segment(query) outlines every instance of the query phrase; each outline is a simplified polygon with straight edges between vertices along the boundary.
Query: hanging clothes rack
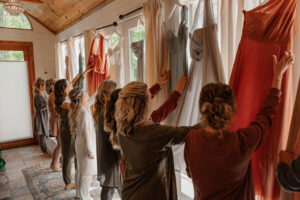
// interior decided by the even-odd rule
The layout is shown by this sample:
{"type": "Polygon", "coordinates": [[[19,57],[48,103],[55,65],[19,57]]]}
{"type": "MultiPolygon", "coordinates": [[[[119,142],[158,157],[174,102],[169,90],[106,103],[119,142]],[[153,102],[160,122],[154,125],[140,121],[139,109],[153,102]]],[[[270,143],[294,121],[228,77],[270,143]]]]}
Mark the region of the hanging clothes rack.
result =
{"type": "MultiPolygon", "coordinates": [[[[130,16],[130,15],[143,9],[143,7],[140,7],[136,9],[129,12],[125,14],[120,15],[119,18],[122,21],[126,19],[126,17],[130,16]]],[[[122,22],[116,22],[116,21],[111,24],[100,27],[95,30],[99,30],[104,29],[111,27],[116,27],[119,25],[117,24],[122,22]]],[[[84,35],[84,33],[79,34],[71,37],[79,37],[84,35]]],[[[63,41],[60,43],[65,43],[67,40],[67,39],[63,41]]]]}

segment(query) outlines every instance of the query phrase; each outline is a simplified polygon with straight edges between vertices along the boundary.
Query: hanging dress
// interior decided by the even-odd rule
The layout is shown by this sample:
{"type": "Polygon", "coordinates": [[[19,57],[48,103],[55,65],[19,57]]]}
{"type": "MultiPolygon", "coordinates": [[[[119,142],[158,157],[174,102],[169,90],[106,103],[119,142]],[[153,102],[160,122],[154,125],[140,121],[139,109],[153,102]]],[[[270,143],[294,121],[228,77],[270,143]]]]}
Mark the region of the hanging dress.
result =
{"type": "MultiPolygon", "coordinates": [[[[200,0],[197,7],[193,24],[191,29],[192,33],[190,36],[190,54],[192,61],[189,70],[187,84],[174,115],[172,122],[172,126],[190,126],[200,122],[199,101],[200,93],[203,86],[209,83],[225,82],[225,75],[221,59],[217,38],[217,28],[214,21],[212,5],[206,2],[203,7],[204,0],[200,0]]],[[[186,173],[186,165],[184,159],[184,144],[173,147],[175,169],[180,171],[182,173],[186,173]]]]}
{"type": "Polygon", "coordinates": [[[105,80],[108,76],[109,74],[108,69],[109,71],[108,66],[107,55],[104,50],[104,39],[102,35],[98,35],[93,41],[90,52],[87,68],[93,68],[93,72],[92,70],[87,76],[87,79],[89,91],[89,94],[94,94],[101,82],[105,80]]]}
{"type": "Polygon", "coordinates": [[[142,82],[144,82],[144,40],[140,40],[142,41],[133,42],[131,45],[131,49],[134,54],[137,58],[138,59],[136,75],[136,80],[142,82]]]}
{"type": "Polygon", "coordinates": [[[169,52],[170,64],[171,77],[169,90],[169,94],[176,89],[177,84],[177,80],[182,76],[184,75],[186,76],[188,71],[187,64],[186,53],[187,41],[188,33],[188,29],[186,25],[186,9],[187,8],[183,7],[181,13],[181,22],[178,31],[177,35],[176,35],[170,30],[168,30],[166,40],[167,48],[169,52]]]}
{"type": "Polygon", "coordinates": [[[121,61],[121,51],[122,47],[121,46],[122,42],[122,38],[121,38],[118,44],[118,45],[113,48],[108,48],[108,52],[107,52],[109,60],[109,68],[110,80],[112,80],[116,82],[118,87],[122,86],[121,85],[120,83],[120,79],[121,61]]]}
{"type": "MultiPolygon", "coordinates": [[[[238,108],[236,115],[237,120],[232,127],[233,131],[246,126],[254,119],[256,114],[262,106],[265,98],[271,85],[273,77],[273,62],[272,55],[276,55],[280,60],[285,50],[292,50],[293,34],[293,29],[296,17],[296,8],[297,0],[269,0],[263,5],[244,13],[244,24],[242,37],[239,46],[230,81],[230,85],[233,89],[236,96],[236,101],[238,108]]],[[[275,169],[278,162],[278,156],[280,149],[283,149],[286,143],[290,124],[292,108],[292,68],[290,68],[284,76],[282,84],[282,99],[278,114],[274,122],[270,133],[262,142],[262,144],[252,158],[253,175],[256,194],[261,196],[264,200],[275,200],[279,198],[280,189],[275,176],[275,169]]]]}

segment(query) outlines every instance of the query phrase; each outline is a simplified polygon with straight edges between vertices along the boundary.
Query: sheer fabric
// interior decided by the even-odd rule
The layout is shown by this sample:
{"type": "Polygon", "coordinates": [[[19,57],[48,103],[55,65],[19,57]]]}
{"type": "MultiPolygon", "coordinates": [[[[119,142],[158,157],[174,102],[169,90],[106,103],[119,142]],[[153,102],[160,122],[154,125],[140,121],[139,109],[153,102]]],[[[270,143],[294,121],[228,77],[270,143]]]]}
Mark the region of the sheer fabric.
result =
{"type": "MultiPolygon", "coordinates": [[[[235,92],[238,109],[236,117],[238,119],[233,125],[232,130],[245,127],[254,119],[255,115],[261,107],[271,85],[273,72],[272,67],[273,66],[272,55],[275,55],[280,58],[285,50],[292,50],[292,41],[293,27],[295,20],[295,16],[296,0],[271,0],[263,5],[244,13],[244,24],[243,33],[237,54],[230,81],[231,86],[235,92]]],[[[283,148],[287,141],[288,132],[291,118],[292,92],[292,69],[289,69],[283,80],[282,89],[283,94],[278,116],[274,122],[272,130],[268,137],[266,137],[261,146],[254,155],[252,161],[253,175],[256,193],[266,200],[275,200],[279,198],[280,190],[275,177],[275,168],[277,164],[279,150],[283,148]]]]}
{"type": "MultiPolygon", "coordinates": [[[[166,30],[164,24],[165,15],[164,10],[164,0],[149,0],[143,4],[143,12],[145,20],[145,74],[148,74],[145,78],[145,82],[149,85],[154,85],[159,79],[163,72],[169,69],[169,63],[168,54],[166,46],[166,30]]],[[[167,97],[167,89],[162,87],[162,91],[155,100],[155,105],[157,106],[162,104],[167,97]]]]}
{"type": "Polygon", "coordinates": [[[107,52],[109,60],[109,69],[110,79],[116,82],[119,88],[120,86],[121,88],[120,80],[121,62],[121,52],[122,40],[124,39],[120,39],[119,43],[116,47],[112,48],[108,48],[108,52],[107,52]]]}
{"type": "Polygon", "coordinates": [[[137,57],[138,61],[137,65],[136,80],[142,82],[144,82],[144,42],[142,39],[141,41],[135,42],[134,41],[131,45],[131,49],[135,56],[137,57]]]}
{"type": "Polygon", "coordinates": [[[69,75],[70,80],[73,80],[75,78],[79,71],[79,64],[78,53],[80,53],[76,51],[75,41],[73,37],[72,37],[67,40],[67,44],[68,60],[68,65],[69,75]]]}
{"type": "Polygon", "coordinates": [[[94,40],[92,44],[91,49],[89,56],[89,60],[87,66],[87,68],[93,68],[93,72],[88,73],[87,78],[89,89],[89,93],[90,95],[94,94],[101,82],[107,78],[109,74],[108,71],[108,66],[107,55],[104,51],[104,40],[103,36],[99,35],[94,40]]]}
{"type": "Polygon", "coordinates": [[[55,44],[55,67],[56,79],[60,79],[65,77],[64,65],[65,59],[63,53],[63,51],[62,44],[58,42],[58,43],[55,44]]]}

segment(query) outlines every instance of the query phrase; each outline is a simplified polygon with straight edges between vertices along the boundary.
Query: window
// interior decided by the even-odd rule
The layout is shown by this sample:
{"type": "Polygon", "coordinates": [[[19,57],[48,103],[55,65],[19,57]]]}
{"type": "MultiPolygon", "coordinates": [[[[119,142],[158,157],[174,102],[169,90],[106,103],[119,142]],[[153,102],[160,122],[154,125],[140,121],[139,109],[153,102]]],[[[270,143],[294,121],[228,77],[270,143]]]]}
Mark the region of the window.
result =
{"type": "Polygon", "coordinates": [[[144,26],[136,26],[138,27],[129,30],[130,42],[130,76],[130,80],[132,81],[136,81],[137,79],[137,62],[138,62],[137,58],[131,50],[131,43],[140,41],[145,39],[145,30],[144,26]]]}
{"type": "Polygon", "coordinates": [[[23,13],[18,16],[12,16],[7,12],[3,9],[3,3],[0,3],[0,27],[9,28],[24,29],[28,30],[32,30],[32,28],[29,20],[26,16],[24,13],[23,15],[23,13]]]}
{"type": "Polygon", "coordinates": [[[24,52],[22,51],[0,51],[0,61],[24,61],[24,52]]]}

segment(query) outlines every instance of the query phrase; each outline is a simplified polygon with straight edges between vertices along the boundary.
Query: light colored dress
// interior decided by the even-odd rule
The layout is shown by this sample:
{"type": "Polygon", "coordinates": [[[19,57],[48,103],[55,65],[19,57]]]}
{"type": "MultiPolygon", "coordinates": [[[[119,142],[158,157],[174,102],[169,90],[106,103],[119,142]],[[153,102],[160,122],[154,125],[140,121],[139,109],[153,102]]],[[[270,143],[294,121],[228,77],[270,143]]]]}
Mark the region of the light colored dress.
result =
{"type": "Polygon", "coordinates": [[[144,82],[144,40],[140,40],[142,41],[133,42],[131,45],[131,49],[134,54],[137,58],[138,60],[136,74],[136,80],[142,82],[144,82]]]}
{"type": "Polygon", "coordinates": [[[76,120],[76,130],[75,149],[77,162],[76,177],[76,197],[86,200],[92,199],[89,192],[90,187],[92,180],[93,175],[97,174],[96,148],[96,137],[93,117],[91,112],[90,107],[95,101],[95,97],[97,93],[96,93],[88,99],[87,103],[87,107],[81,107],[76,120]],[[89,159],[89,157],[94,157],[94,159],[89,159]]]}
{"type": "Polygon", "coordinates": [[[119,43],[116,47],[112,48],[108,48],[108,52],[109,62],[109,69],[110,79],[116,82],[118,87],[120,87],[120,79],[121,61],[121,49],[122,39],[120,39],[119,43]]]}

